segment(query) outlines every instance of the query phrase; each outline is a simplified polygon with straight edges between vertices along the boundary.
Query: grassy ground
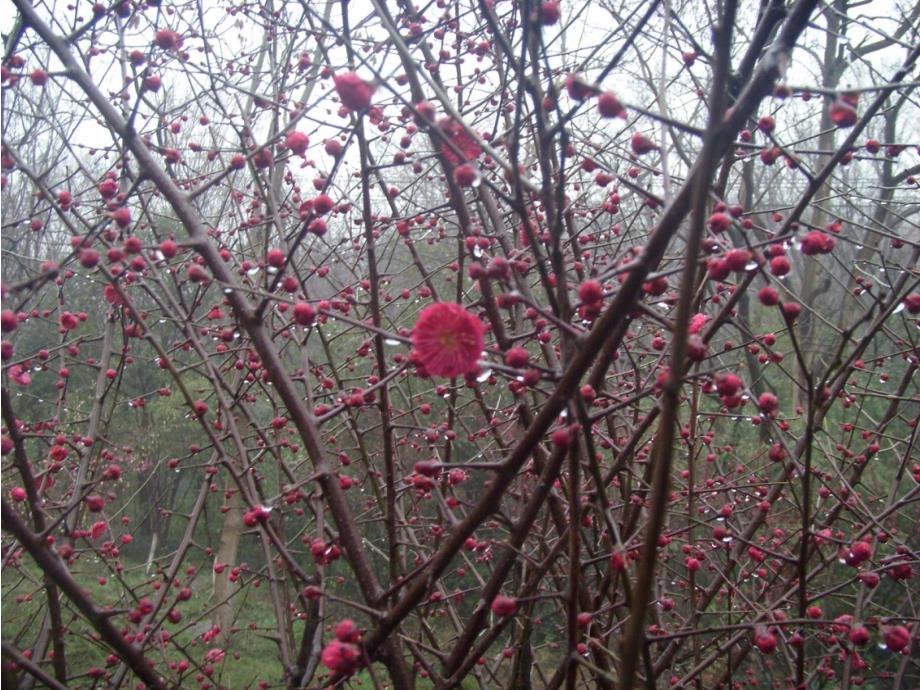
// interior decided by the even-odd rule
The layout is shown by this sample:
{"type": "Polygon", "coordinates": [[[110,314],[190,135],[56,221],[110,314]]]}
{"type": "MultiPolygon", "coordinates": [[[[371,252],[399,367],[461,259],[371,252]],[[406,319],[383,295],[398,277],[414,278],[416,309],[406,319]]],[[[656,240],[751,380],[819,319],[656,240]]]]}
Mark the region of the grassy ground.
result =
{"type": "MultiPolygon", "coordinates": [[[[276,625],[267,588],[248,587],[238,601],[239,618],[237,624],[238,630],[224,647],[227,653],[223,661],[214,665],[215,671],[211,678],[214,687],[223,687],[233,690],[258,687],[259,681],[267,681],[276,688],[283,676],[276,643],[266,636],[276,625]]],[[[44,590],[34,571],[27,567],[17,570],[11,567],[4,570],[2,580],[2,639],[23,650],[31,647],[37,637],[47,602],[44,590]]],[[[188,645],[193,659],[201,664],[206,652],[217,644],[203,641],[202,633],[210,627],[206,613],[209,608],[208,593],[199,593],[183,606],[184,620],[167,628],[181,644],[188,645]],[[186,625],[186,621],[194,621],[203,615],[204,622],[194,625],[186,625]]],[[[77,574],[78,581],[97,603],[127,609],[134,604],[123,599],[125,586],[141,588],[148,580],[141,569],[126,569],[123,579],[124,584],[111,580],[102,585],[91,564],[78,563],[77,574]]],[[[104,667],[109,652],[92,639],[88,626],[71,615],[65,615],[65,623],[72,633],[65,638],[69,669],[76,674],[84,674],[93,666],[104,667]]],[[[93,681],[84,675],[71,679],[70,688],[91,688],[93,681]]],[[[174,651],[166,657],[152,651],[149,657],[158,662],[182,659],[174,651]]],[[[192,672],[183,682],[183,687],[199,687],[192,672]]],[[[301,633],[303,622],[295,621],[295,635],[301,633]]],[[[123,624],[127,618],[118,616],[116,623],[123,624]]]]}

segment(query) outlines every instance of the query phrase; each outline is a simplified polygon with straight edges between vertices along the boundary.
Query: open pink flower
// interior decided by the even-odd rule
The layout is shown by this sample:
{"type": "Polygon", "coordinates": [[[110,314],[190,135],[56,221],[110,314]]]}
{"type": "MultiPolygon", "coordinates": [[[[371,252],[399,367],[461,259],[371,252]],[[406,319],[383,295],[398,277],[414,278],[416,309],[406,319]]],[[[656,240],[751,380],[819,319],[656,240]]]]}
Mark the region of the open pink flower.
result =
{"type": "Polygon", "coordinates": [[[354,72],[348,71],[333,76],[334,85],[342,103],[352,111],[360,111],[370,106],[372,97],[376,89],[376,85],[363,79],[354,72]]]}
{"type": "Polygon", "coordinates": [[[337,674],[345,676],[353,674],[358,668],[361,662],[361,656],[359,648],[355,644],[346,643],[336,639],[327,644],[321,654],[321,660],[324,665],[337,674]]]}
{"type": "Polygon", "coordinates": [[[211,648],[205,655],[205,661],[212,664],[216,663],[220,663],[225,657],[226,653],[223,649],[217,648],[211,648]]]}
{"type": "Polygon", "coordinates": [[[691,334],[700,334],[709,320],[709,315],[702,313],[696,313],[691,319],[688,331],[691,334]]]}
{"type": "Polygon", "coordinates": [[[32,381],[32,377],[28,370],[18,364],[14,364],[10,369],[10,376],[16,384],[22,387],[26,387],[30,385],[32,381]]]}
{"type": "Polygon", "coordinates": [[[476,140],[461,124],[449,117],[440,119],[438,124],[445,139],[450,141],[450,144],[444,143],[441,148],[442,154],[453,165],[458,165],[476,159],[482,152],[482,148],[476,140]]]}
{"type": "Polygon", "coordinates": [[[514,615],[518,608],[518,602],[516,598],[504,595],[497,595],[491,604],[491,608],[494,613],[500,616],[509,616],[514,615]]]}
{"type": "Polygon", "coordinates": [[[458,304],[454,303],[439,302],[426,307],[422,312],[414,328],[412,337],[413,347],[412,359],[429,375],[453,378],[474,371],[484,347],[484,336],[485,326],[477,317],[458,304]]]}

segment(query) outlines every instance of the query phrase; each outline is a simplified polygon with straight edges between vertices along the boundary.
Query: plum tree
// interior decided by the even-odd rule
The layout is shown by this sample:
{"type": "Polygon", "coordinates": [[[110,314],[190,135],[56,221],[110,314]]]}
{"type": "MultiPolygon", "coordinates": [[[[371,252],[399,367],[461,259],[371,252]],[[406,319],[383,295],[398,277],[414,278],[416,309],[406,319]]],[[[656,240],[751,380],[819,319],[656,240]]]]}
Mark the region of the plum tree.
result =
{"type": "Polygon", "coordinates": [[[436,0],[432,3],[145,0],[89,4],[7,0],[2,67],[2,356],[3,680],[18,687],[277,688],[362,687],[566,688],[917,687],[917,503],[920,492],[918,337],[920,318],[917,61],[920,54],[920,10],[914,3],[797,0],[761,2],[436,0]]]}

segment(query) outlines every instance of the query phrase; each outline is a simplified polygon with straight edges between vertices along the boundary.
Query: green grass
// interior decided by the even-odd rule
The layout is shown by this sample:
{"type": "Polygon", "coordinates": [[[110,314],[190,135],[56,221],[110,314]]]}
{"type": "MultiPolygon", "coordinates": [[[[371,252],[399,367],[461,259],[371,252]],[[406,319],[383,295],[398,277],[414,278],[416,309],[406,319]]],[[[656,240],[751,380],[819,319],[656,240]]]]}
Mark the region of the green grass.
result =
{"type": "MultiPolygon", "coordinates": [[[[272,630],[276,625],[267,587],[258,588],[248,587],[238,598],[238,632],[232,635],[224,647],[227,653],[223,661],[216,665],[212,680],[215,685],[233,689],[257,686],[261,679],[277,687],[283,675],[277,645],[261,633],[272,630]]],[[[36,640],[47,603],[46,595],[30,563],[19,570],[10,567],[4,570],[2,581],[2,639],[21,649],[28,649],[36,640]]],[[[142,568],[126,569],[122,584],[111,578],[106,585],[99,584],[98,573],[85,572],[87,564],[78,561],[74,575],[96,605],[110,604],[117,608],[128,609],[132,604],[123,598],[126,585],[153,597],[142,568]]],[[[209,592],[198,586],[195,597],[181,607],[185,618],[178,624],[165,626],[181,646],[189,645],[190,656],[200,664],[206,652],[218,643],[205,643],[201,638],[203,630],[208,628],[209,592]],[[191,626],[185,623],[200,618],[205,622],[191,626]]],[[[109,651],[92,639],[90,627],[67,606],[64,621],[70,632],[65,641],[69,668],[74,675],[85,674],[91,666],[104,666],[109,651]]],[[[164,654],[158,650],[148,650],[148,656],[162,666],[163,660],[176,662],[184,658],[173,648],[164,654]]],[[[85,676],[71,680],[71,688],[92,687],[92,680],[85,676]]],[[[186,675],[182,686],[198,685],[192,668],[186,675]]],[[[128,623],[125,615],[113,619],[119,628],[128,623]]],[[[295,636],[302,632],[303,622],[294,621],[295,636]]]]}
{"type": "MultiPolygon", "coordinates": [[[[270,687],[285,687],[278,647],[267,635],[277,628],[268,585],[264,583],[261,587],[247,586],[238,596],[236,603],[238,614],[237,631],[222,648],[226,650],[225,659],[215,665],[210,687],[237,690],[257,688],[260,681],[267,681],[270,687]]],[[[2,638],[21,650],[29,649],[36,640],[47,605],[46,595],[36,568],[27,560],[19,570],[9,567],[4,570],[2,580],[2,638]]],[[[91,637],[92,631],[86,622],[72,613],[73,609],[66,601],[64,622],[70,631],[65,642],[70,677],[69,688],[93,688],[93,681],[85,674],[93,666],[104,667],[110,651],[91,637]]],[[[98,581],[103,570],[83,558],[74,566],[74,576],[98,606],[109,604],[118,609],[130,609],[133,603],[125,600],[125,589],[129,587],[153,599],[155,594],[147,584],[149,580],[141,566],[127,567],[122,578],[123,584],[112,578],[104,585],[98,581]]],[[[218,644],[204,642],[200,636],[209,626],[210,592],[207,587],[199,586],[194,597],[181,607],[185,618],[179,624],[166,626],[177,643],[188,647],[191,658],[201,663],[206,652],[218,644]],[[202,622],[193,626],[186,623],[200,618],[202,622]]],[[[183,658],[171,644],[164,652],[148,648],[147,656],[162,668],[164,662],[178,662],[183,658]]],[[[374,688],[369,671],[364,670],[351,678],[343,687],[349,688],[374,688]]],[[[194,666],[183,676],[182,687],[199,687],[194,666]]],[[[386,684],[387,673],[383,666],[374,664],[374,673],[379,682],[386,684]]],[[[293,621],[295,643],[299,643],[304,621],[293,621]]],[[[434,687],[429,680],[418,677],[416,687],[425,690],[434,687]]],[[[127,623],[127,615],[121,615],[113,619],[119,629],[127,623]]],[[[477,687],[471,683],[460,687],[477,687]]]]}

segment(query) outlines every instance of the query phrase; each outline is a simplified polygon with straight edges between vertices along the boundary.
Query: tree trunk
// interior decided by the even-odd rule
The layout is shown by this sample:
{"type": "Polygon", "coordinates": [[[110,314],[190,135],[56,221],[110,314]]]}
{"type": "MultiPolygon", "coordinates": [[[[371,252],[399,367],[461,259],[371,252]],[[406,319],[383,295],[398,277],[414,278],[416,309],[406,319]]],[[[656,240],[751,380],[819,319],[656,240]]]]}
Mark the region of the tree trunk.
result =
{"type": "Polygon", "coordinates": [[[236,561],[242,532],[244,528],[243,517],[244,510],[239,493],[235,491],[228,500],[229,509],[223,516],[218,548],[215,554],[215,564],[222,564],[226,566],[220,573],[214,572],[212,600],[215,606],[212,616],[212,624],[220,627],[222,639],[227,636],[235,618],[235,608],[231,600],[236,587],[229,579],[231,568],[236,561]]]}

